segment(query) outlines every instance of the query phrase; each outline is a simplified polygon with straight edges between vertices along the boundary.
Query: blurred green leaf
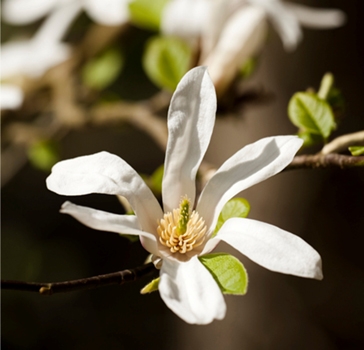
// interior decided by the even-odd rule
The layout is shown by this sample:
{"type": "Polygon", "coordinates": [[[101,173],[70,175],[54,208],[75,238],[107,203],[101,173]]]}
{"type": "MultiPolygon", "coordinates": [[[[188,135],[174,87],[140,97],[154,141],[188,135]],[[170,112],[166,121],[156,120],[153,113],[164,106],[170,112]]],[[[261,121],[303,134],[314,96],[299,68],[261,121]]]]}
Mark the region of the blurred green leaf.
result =
{"type": "Polygon", "coordinates": [[[250,77],[254,72],[257,66],[257,59],[255,58],[249,58],[241,68],[240,73],[244,79],[246,79],[250,77]]]}
{"type": "Polygon", "coordinates": [[[30,146],[28,150],[28,158],[30,162],[34,167],[47,172],[51,169],[54,164],[58,162],[60,158],[59,155],[59,148],[57,143],[51,140],[40,140],[30,146]]]}
{"type": "Polygon", "coordinates": [[[250,205],[248,201],[246,199],[242,198],[233,198],[225,204],[220,214],[214,231],[213,236],[215,236],[222,226],[228,219],[236,217],[245,218],[248,216],[250,209],[250,205]]]}
{"type": "Polygon", "coordinates": [[[201,256],[198,258],[201,262],[209,271],[219,286],[221,290],[224,294],[230,294],[243,295],[247,293],[248,277],[245,268],[239,260],[231,255],[226,253],[215,253],[201,256]]]}
{"type": "Polygon", "coordinates": [[[136,25],[143,28],[158,31],[160,27],[161,20],[162,14],[164,7],[169,0],[134,0],[129,3],[129,12],[132,22],[136,25]]]}
{"type": "Polygon", "coordinates": [[[289,117],[292,123],[298,127],[301,131],[305,131],[314,134],[322,135],[325,140],[336,126],[333,113],[330,106],[326,101],[321,99],[314,94],[303,92],[299,92],[294,94],[289,103],[288,110],[289,117]]]}
{"type": "Polygon", "coordinates": [[[321,143],[321,145],[324,141],[323,137],[320,135],[308,132],[309,131],[301,131],[297,133],[299,134],[298,135],[304,142],[303,146],[306,147],[313,146],[313,145],[321,143]]]}
{"type": "Polygon", "coordinates": [[[142,294],[148,294],[152,292],[157,291],[158,289],[160,279],[159,277],[155,279],[154,279],[144,287],[142,289],[140,292],[142,294]]]}
{"type": "Polygon", "coordinates": [[[364,155],[364,146],[351,146],[350,145],[349,150],[353,156],[359,156],[364,155]]]}
{"type": "Polygon", "coordinates": [[[174,91],[177,85],[183,76],[188,71],[191,55],[191,51],[187,44],[178,38],[157,36],[150,39],[147,44],[143,59],[143,66],[145,71],[154,84],[162,88],[165,88],[169,90],[174,91]]]}
{"type": "Polygon", "coordinates": [[[123,65],[123,59],[122,55],[120,51],[116,49],[109,49],[100,55],[89,60],[84,66],[82,70],[82,79],[84,84],[93,89],[98,90],[102,90],[111,84],[116,80],[122,69],[123,65]]]}
{"type": "Polygon", "coordinates": [[[327,100],[327,98],[333,86],[334,82],[334,77],[332,73],[326,73],[323,77],[321,81],[320,87],[318,92],[317,95],[320,99],[327,100]]]}
{"type": "Polygon", "coordinates": [[[157,168],[150,177],[149,179],[149,183],[153,193],[158,195],[162,193],[162,183],[164,172],[164,164],[163,164],[157,168]]]}

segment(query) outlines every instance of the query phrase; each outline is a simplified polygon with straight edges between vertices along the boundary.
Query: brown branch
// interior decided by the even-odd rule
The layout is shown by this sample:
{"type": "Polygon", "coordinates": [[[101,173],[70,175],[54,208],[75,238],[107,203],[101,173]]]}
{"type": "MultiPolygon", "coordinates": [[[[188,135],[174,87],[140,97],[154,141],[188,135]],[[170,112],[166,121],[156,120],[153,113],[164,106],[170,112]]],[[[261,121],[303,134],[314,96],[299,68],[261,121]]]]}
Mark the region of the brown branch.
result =
{"type": "Polygon", "coordinates": [[[36,292],[40,293],[42,295],[51,295],[57,293],[71,292],[71,291],[91,289],[111,285],[121,285],[127,282],[135,281],[155,271],[154,263],[149,263],[142,266],[113,273],[107,274],[81,279],[69,281],[52,283],[41,283],[17,281],[5,280],[1,280],[1,289],[10,290],[14,290],[36,292]]]}
{"type": "Polygon", "coordinates": [[[332,154],[322,155],[323,154],[307,155],[302,155],[294,157],[293,161],[285,168],[285,170],[302,169],[312,168],[311,169],[321,168],[338,167],[342,169],[356,167],[360,166],[364,166],[364,156],[354,156],[344,155],[333,153],[332,154]]]}

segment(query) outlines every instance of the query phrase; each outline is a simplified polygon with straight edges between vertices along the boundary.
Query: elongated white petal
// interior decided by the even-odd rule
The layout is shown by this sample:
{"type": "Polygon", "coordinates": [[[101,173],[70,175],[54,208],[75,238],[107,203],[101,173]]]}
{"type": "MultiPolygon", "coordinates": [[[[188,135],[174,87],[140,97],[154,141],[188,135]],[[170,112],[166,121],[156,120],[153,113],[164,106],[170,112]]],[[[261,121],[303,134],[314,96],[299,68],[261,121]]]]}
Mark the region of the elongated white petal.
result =
{"type": "Polygon", "coordinates": [[[216,95],[213,85],[205,67],[198,67],[189,71],[181,80],[172,98],[168,114],[168,129],[169,133],[166,154],[162,191],[163,202],[165,211],[170,211],[178,206],[182,196],[187,195],[193,204],[195,197],[195,179],[198,168],[209,144],[215,120],[216,104],[216,95]]]}
{"type": "Polygon", "coordinates": [[[16,109],[20,107],[23,101],[23,94],[22,90],[18,87],[14,85],[6,84],[1,84],[0,103],[0,108],[1,110],[12,109],[16,109]]]}
{"type": "Polygon", "coordinates": [[[278,272],[302,277],[319,279],[323,279],[320,254],[299,237],[281,229],[275,226],[258,221],[249,219],[237,218],[233,218],[226,221],[219,231],[216,237],[212,239],[210,245],[216,241],[222,240],[230,245],[256,263],[270,270],[278,272]]]}
{"type": "Polygon", "coordinates": [[[309,28],[320,29],[326,29],[335,28],[343,25],[346,20],[346,16],[344,12],[340,10],[334,9],[322,9],[312,8],[302,5],[291,3],[286,3],[285,5],[296,17],[300,23],[304,26],[309,28]]]}
{"type": "Polygon", "coordinates": [[[156,238],[153,234],[141,230],[139,224],[137,217],[134,215],[119,215],[106,212],[82,206],[79,206],[67,201],[62,206],[60,212],[71,215],[72,216],[83,224],[96,230],[119,233],[120,234],[137,235],[144,238],[143,243],[144,248],[151,253],[158,255],[158,246],[156,238]]]}
{"type": "Polygon", "coordinates": [[[140,226],[144,231],[156,233],[157,220],[162,218],[163,214],[159,204],[149,188],[133,168],[122,159],[114,155],[107,152],[101,152],[95,154],[76,158],[59,162],[52,168],[52,173],[47,179],[47,186],[50,190],[62,195],[83,195],[93,193],[100,193],[117,195],[121,195],[127,198],[136,214],[139,220],[140,226]]]}
{"type": "Polygon", "coordinates": [[[59,0],[4,0],[2,8],[3,13],[3,17],[7,22],[15,24],[27,24],[35,21],[39,19],[48,13],[51,9],[55,7],[59,0]]]}
{"type": "Polygon", "coordinates": [[[227,201],[240,192],[276,174],[285,168],[292,160],[294,156],[302,144],[302,140],[295,136],[278,136],[265,138],[246,146],[236,153],[225,162],[208,182],[203,190],[198,204],[196,209],[200,215],[204,218],[207,226],[211,232],[216,224],[218,216],[227,201]]]}
{"type": "Polygon", "coordinates": [[[206,324],[210,323],[215,319],[223,319],[226,312],[226,305],[222,294],[217,284],[210,273],[200,262],[196,256],[184,264],[164,259],[160,274],[159,292],[162,298],[168,307],[181,318],[188,323],[193,324],[206,324]]]}
{"type": "Polygon", "coordinates": [[[54,45],[60,42],[63,38],[68,29],[77,15],[81,12],[82,6],[80,2],[71,2],[55,9],[54,9],[44,21],[41,26],[36,33],[32,40],[35,44],[35,42],[39,45],[54,45]]]}
{"type": "Polygon", "coordinates": [[[105,25],[114,26],[119,25],[124,23],[128,20],[129,16],[128,11],[128,6],[129,0],[84,0],[84,5],[87,12],[95,21],[101,24],[105,25]]]}
{"type": "Polygon", "coordinates": [[[264,10],[258,7],[249,6],[239,10],[230,17],[220,36],[220,38],[216,45],[207,56],[203,63],[208,66],[211,77],[216,87],[217,93],[219,96],[224,92],[236,75],[240,67],[243,66],[246,60],[256,55],[264,42],[267,29],[266,14],[264,10]]]}

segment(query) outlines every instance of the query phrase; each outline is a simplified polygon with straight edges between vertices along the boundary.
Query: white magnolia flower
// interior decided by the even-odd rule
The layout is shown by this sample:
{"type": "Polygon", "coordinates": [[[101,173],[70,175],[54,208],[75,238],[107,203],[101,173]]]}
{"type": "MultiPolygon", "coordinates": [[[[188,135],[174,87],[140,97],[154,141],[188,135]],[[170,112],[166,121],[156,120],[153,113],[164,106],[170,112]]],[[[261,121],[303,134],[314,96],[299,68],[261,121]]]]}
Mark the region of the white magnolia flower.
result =
{"type": "Polygon", "coordinates": [[[7,22],[17,24],[26,24],[36,21],[55,9],[70,5],[76,9],[75,16],[83,10],[95,21],[100,24],[113,26],[123,24],[128,20],[128,4],[131,0],[46,0],[4,0],[3,9],[3,17],[7,22]]]}
{"type": "Polygon", "coordinates": [[[1,109],[15,109],[21,106],[23,98],[23,94],[21,86],[14,85],[17,83],[22,83],[22,77],[27,77],[34,78],[42,76],[47,70],[65,61],[70,56],[70,50],[69,46],[61,41],[69,24],[74,19],[75,8],[71,6],[65,6],[65,7],[54,10],[45,20],[32,38],[25,40],[10,41],[2,44],[1,51],[1,80],[9,83],[2,87],[1,109]]]}
{"type": "Polygon", "coordinates": [[[173,0],[166,5],[162,20],[162,30],[165,34],[178,36],[190,40],[201,39],[201,64],[207,65],[218,92],[223,92],[247,60],[258,53],[265,41],[269,20],[282,39],[284,46],[287,50],[294,50],[302,38],[301,26],[318,29],[334,28],[342,25],[346,19],[343,11],[332,9],[315,9],[301,5],[286,2],[278,0],[173,0]]]}
{"type": "Polygon", "coordinates": [[[99,230],[140,236],[142,246],[161,264],[159,289],[160,295],[170,309],[188,323],[205,324],[224,317],[226,308],[223,296],[213,277],[197,257],[211,252],[220,241],[224,241],[260,265],[274,271],[304,277],[322,279],[320,255],[299,237],[271,225],[250,219],[236,218],[229,219],[221,228],[216,236],[212,237],[219,214],[226,202],[241,191],[279,172],[289,164],[303,142],[295,136],[268,137],[243,148],[224,163],[206,185],[196,202],[195,181],[197,171],[210,141],[215,119],[216,96],[212,82],[205,67],[197,67],[188,72],[180,82],[172,98],[168,116],[169,136],[165,161],[165,169],[162,186],[163,209],[143,180],[131,166],[115,155],[104,152],[63,161],[56,164],[47,180],[48,189],[62,195],[83,195],[93,193],[100,193],[124,196],[128,199],[136,215],[117,215],[65,202],[60,212],[69,214],[87,226],[99,230]]]}

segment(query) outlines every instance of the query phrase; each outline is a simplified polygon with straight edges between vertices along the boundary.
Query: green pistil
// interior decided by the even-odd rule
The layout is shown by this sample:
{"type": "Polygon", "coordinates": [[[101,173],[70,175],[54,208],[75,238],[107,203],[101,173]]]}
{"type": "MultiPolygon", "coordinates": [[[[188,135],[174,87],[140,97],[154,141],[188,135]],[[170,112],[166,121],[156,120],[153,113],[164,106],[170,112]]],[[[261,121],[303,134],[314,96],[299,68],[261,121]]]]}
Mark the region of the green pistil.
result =
{"type": "Polygon", "coordinates": [[[180,217],[177,226],[177,234],[180,235],[184,234],[187,230],[187,225],[189,220],[190,214],[190,210],[189,212],[190,207],[190,203],[188,199],[187,198],[183,198],[180,204],[180,217]]]}

